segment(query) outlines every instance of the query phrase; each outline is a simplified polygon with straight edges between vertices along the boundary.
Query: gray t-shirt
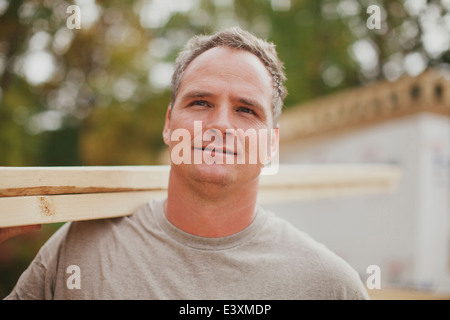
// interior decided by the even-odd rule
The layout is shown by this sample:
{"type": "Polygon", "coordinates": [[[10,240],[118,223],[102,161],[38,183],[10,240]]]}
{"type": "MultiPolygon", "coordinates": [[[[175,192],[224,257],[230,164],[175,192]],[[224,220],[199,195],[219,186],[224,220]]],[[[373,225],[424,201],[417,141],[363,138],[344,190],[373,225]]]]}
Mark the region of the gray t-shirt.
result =
{"type": "Polygon", "coordinates": [[[367,293],[357,273],[345,261],[311,238],[274,214],[259,207],[255,220],[244,230],[234,235],[218,238],[205,238],[183,232],[168,221],[164,213],[164,200],[151,200],[131,216],[119,218],[65,223],[46,243],[21,277],[7,299],[232,299],[368,299],[367,293]]]}

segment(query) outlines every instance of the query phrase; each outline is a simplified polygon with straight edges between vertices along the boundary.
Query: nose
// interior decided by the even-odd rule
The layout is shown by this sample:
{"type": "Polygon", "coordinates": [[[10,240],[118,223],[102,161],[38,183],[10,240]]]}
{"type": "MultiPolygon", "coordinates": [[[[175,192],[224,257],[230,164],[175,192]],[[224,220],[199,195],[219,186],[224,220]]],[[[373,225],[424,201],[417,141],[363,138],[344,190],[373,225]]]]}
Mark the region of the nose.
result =
{"type": "Polygon", "coordinates": [[[234,129],[232,118],[232,112],[231,108],[226,104],[222,104],[224,105],[217,106],[211,111],[207,120],[208,124],[205,124],[205,130],[215,132],[216,134],[220,133],[224,136],[228,134],[230,130],[234,129]]]}

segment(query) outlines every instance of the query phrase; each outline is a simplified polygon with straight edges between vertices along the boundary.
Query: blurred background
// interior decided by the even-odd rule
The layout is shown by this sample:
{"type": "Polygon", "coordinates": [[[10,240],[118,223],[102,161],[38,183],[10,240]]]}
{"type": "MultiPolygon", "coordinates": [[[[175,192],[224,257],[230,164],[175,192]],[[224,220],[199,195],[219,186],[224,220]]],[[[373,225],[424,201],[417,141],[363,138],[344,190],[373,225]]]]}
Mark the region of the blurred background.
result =
{"type": "MultiPolygon", "coordinates": [[[[162,136],[163,119],[170,99],[170,79],[176,54],[189,38],[196,34],[213,32],[229,26],[240,26],[276,44],[279,55],[286,66],[288,95],[285,101],[285,114],[281,121],[280,163],[394,163],[404,168],[404,177],[396,194],[325,199],[299,203],[275,205],[288,219],[343,256],[365,279],[367,265],[381,266],[383,284],[445,295],[450,293],[449,179],[450,31],[450,1],[397,0],[163,0],[107,1],[84,0],[74,1],[46,0],[42,1],[0,0],[0,166],[154,165],[167,162],[162,136]],[[366,12],[369,6],[376,6],[375,11],[366,12]]],[[[43,230],[10,240],[0,245],[0,297],[6,296],[42,244],[61,224],[43,226],[43,230]]]]}

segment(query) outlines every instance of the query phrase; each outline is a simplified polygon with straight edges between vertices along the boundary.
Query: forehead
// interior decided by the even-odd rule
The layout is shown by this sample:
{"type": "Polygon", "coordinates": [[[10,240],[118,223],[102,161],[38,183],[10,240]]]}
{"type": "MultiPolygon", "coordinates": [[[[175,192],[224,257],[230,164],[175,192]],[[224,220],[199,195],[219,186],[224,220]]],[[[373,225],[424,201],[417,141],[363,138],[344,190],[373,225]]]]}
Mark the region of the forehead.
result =
{"type": "Polygon", "coordinates": [[[198,56],[189,64],[184,73],[179,92],[180,94],[184,89],[206,85],[222,85],[230,89],[244,93],[257,95],[262,99],[268,98],[270,105],[272,100],[272,78],[266,67],[257,56],[247,51],[224,47],[216,47],[206,51],[198,56]]]}

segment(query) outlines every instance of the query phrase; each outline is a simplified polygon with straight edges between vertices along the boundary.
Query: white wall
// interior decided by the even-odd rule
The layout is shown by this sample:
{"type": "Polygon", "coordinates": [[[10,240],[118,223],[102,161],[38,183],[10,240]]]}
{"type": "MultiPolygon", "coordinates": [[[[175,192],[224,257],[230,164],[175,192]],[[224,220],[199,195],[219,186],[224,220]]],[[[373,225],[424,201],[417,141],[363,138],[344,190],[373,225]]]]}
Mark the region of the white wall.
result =
{"type": "Polygon", "coordinates": [[[326,199],[284,204],[273,204],[268,207],[314,237],[347,260],[363,277],[367,275],[367,267],[374,264],[380,266],[382,275],[382,282],[413,286],[450,289],[449,222],[450,218],[449,201],[449,117],[434,114],[422,113],[375,125],[345,134],[336,135],[311,145],[298,141],[280,146],[280,163],[395,163],[401,165],[404,171],[398,190],[393,194],[385,194],[326,199]]]}

